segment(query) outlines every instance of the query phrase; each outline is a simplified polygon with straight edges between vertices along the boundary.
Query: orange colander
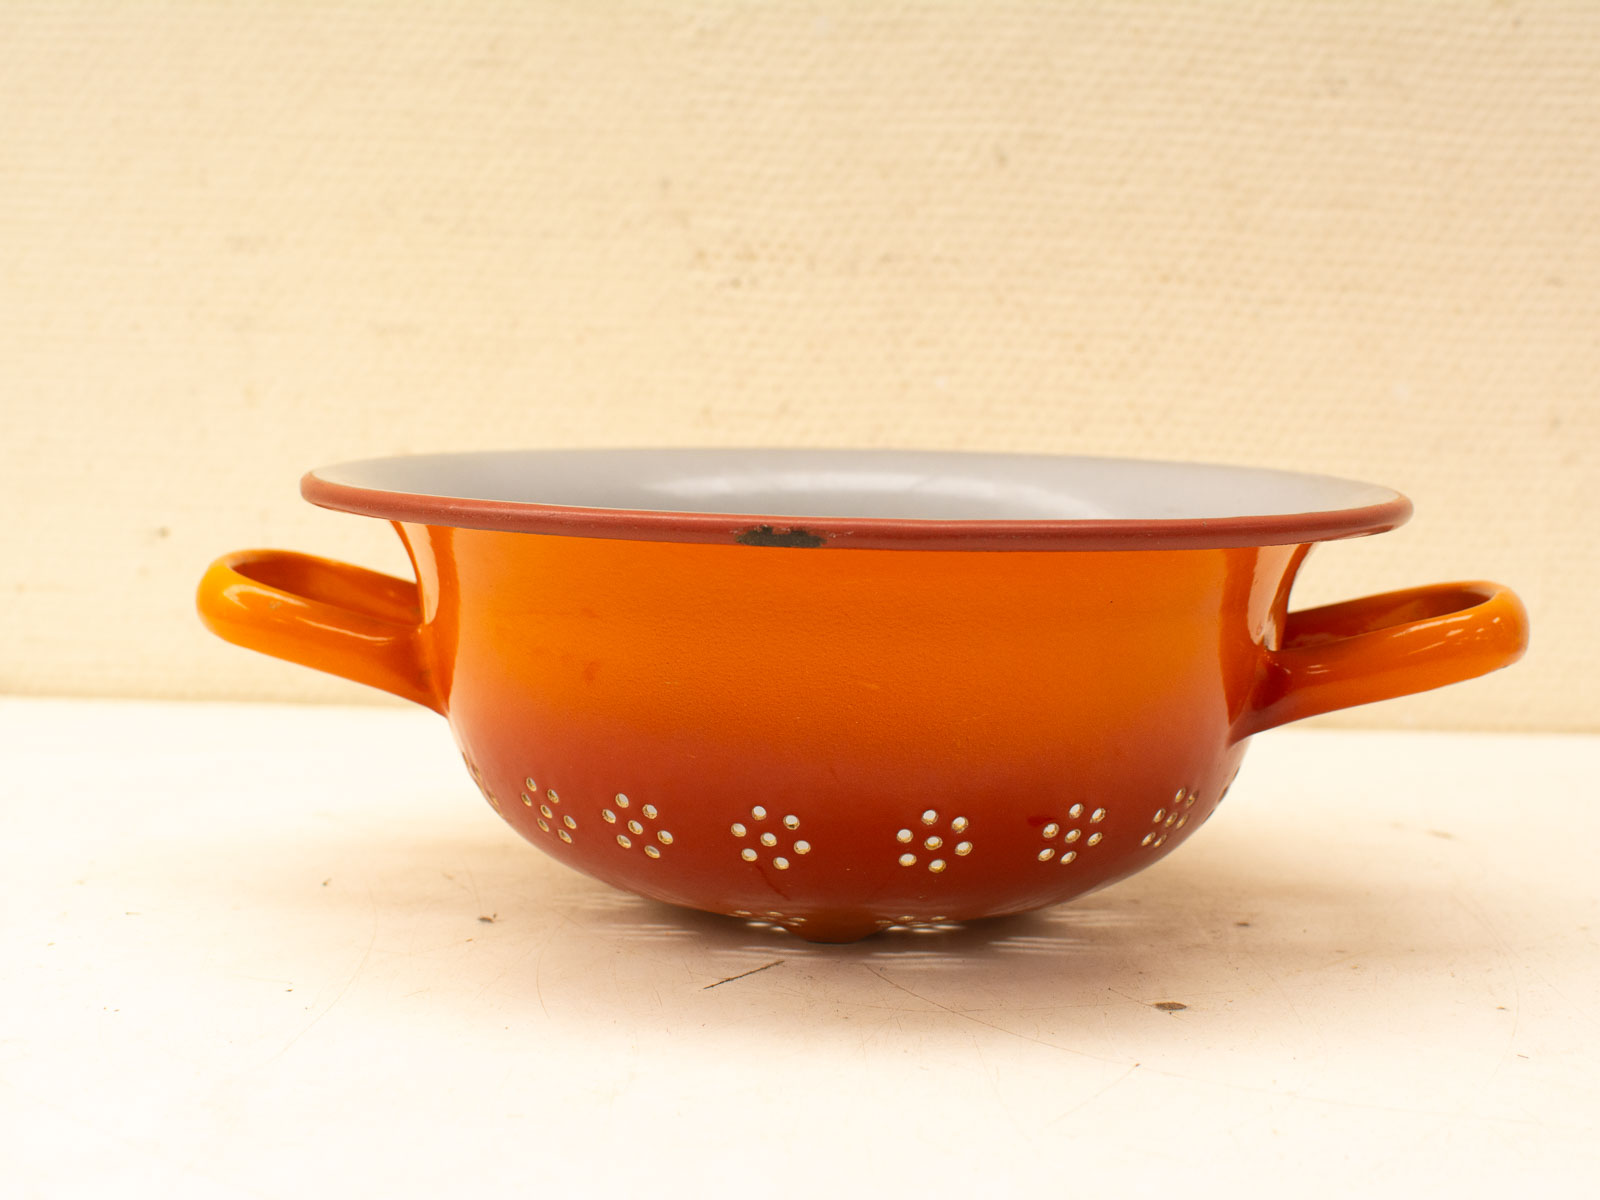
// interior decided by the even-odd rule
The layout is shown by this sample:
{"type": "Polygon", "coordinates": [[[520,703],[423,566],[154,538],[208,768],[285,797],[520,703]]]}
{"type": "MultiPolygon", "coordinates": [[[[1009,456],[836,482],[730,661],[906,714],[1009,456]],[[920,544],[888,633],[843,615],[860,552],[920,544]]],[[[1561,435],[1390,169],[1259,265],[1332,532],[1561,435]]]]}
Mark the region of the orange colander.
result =
{"type": "Polygon", "coordinates": [[[1320,476],[1207,465],[1064,457],[855,451],[637,450],[456,454],[368,460],[310,472],[301,489],[314,504],[391,520],[412,556],[416,582],[287,551],[246,551],[219,558],[199,585],[201,618],[223,639],[394,692],[445,714],[482,794],[519,833],[565,863],[624,889],[679,905],[774,921],[813,941],[849,941],[890,925],[958,920],[1034,910],[1107,885],[1171,853],[1220,803],[1251,735],[1289,720],[1462,681],[1516,661],[1527,645],[1526,613],[1511,591],[1490,583],[1446,583],[1289,613],[1292,580],[1312,543],[1386,531],[1409,517],[1410,503],[1390,489],[1320,476]]]}

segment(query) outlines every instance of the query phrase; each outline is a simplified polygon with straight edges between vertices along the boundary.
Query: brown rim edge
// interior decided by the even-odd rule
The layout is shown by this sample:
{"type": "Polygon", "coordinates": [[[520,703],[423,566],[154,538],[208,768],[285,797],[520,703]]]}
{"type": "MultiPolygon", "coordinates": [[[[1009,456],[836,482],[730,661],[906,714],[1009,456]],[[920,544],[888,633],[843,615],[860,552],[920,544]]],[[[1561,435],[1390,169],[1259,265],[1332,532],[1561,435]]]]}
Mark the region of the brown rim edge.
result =
{"type": "Polygon", "coordinates": [[[1412,502],[1397,492],[1392,500],[1357,508],[1290,514],[1221,518],[1003,521],[817,517],[800,520],[771,516],[575,507],[414,495],[328,482],[309,472],[301,480],[301,496],[316,506],[400,522],[485,530],[621,540],[744,545],[761,547],[970,551],[1091,551],[1223,548],[1294,544],[1351,538],[1385,532],[1404,524],[1412,514],[1412,502]]]}

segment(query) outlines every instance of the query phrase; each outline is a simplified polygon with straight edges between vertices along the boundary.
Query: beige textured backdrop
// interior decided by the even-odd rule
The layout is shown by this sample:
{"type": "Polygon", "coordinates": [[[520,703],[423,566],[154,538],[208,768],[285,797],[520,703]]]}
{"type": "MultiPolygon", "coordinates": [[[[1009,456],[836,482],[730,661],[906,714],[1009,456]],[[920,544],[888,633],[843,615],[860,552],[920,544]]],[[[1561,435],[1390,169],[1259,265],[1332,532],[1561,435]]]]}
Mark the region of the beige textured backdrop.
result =
{"type": "Polygon", "coordinates": [[[1518,669],[1467,685],[1346,715],[1353,723],[1562,728],[1600,726],[1600,640],[1593,635],[1600,370],[1600,6],[1592,3],[808,3],[70,4],[0,5],[0,472],[8,509],[0,555],[0,691],[382,700],[378,695],[216,643],[192,619],[190,591],[210,556],[243,545],[280,544],[403,569],[387,527],[303,506],[295,482],[305,467],[364,454],[506,445],[757,443],[999,448],[1203,458],[1371,477],[1411,494],[1418,517],[1402,532],[1318,551],[1300,592],[1306,602],[1452,577],[1495,577],[1519,587],[1535,616],[1535,650],[1518,669]]]}

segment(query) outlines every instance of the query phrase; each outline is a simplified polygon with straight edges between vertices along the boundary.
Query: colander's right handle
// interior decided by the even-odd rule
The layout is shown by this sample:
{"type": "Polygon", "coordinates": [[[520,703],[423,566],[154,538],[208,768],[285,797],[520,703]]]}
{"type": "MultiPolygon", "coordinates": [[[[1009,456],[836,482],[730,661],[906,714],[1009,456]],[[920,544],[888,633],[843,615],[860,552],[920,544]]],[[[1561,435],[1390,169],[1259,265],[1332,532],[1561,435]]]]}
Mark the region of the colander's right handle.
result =
{"type": "Polygon", "coordinates": [[[1526,609],[1514,593],[1500,585],[1483,581],[1425,586],[1289,613],[1281,649],[1270,651],[1252,710],[1241,724],[1242,735],[1330,711],[1416,693],[1467,680],[1509,665],[1521,657],[1529,641],[1526,609]]]}
{"type": "Polygon", "coordinates": [[[444,713],[444,704],[434,688],[422,645],[422,616],[416,583],[333,560],[284,550],[249,550],[222,556],[209,567],[198,588],[197,604],[203,623],[225,641],[378,688],[444,713]]]}

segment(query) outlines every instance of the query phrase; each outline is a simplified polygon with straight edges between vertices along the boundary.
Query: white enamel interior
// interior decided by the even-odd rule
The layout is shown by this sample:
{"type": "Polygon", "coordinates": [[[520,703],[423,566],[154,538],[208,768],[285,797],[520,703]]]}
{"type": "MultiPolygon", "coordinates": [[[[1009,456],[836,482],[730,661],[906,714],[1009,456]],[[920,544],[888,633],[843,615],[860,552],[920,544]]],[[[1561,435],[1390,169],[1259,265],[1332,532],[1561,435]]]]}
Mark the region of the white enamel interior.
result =
{"type": "Polygon", "coordinates": [[[417,496],[606,509],[808,517],[950,520],[1204,520],[1340,511],[1394,501],[1396,493],[1384,487],[1330,477],[1246,467],[1105,458],[910,451],[735,449],[509,451],[429,455],[368,460],[319,469],[313,474],[330,483],[417,496]]]}

